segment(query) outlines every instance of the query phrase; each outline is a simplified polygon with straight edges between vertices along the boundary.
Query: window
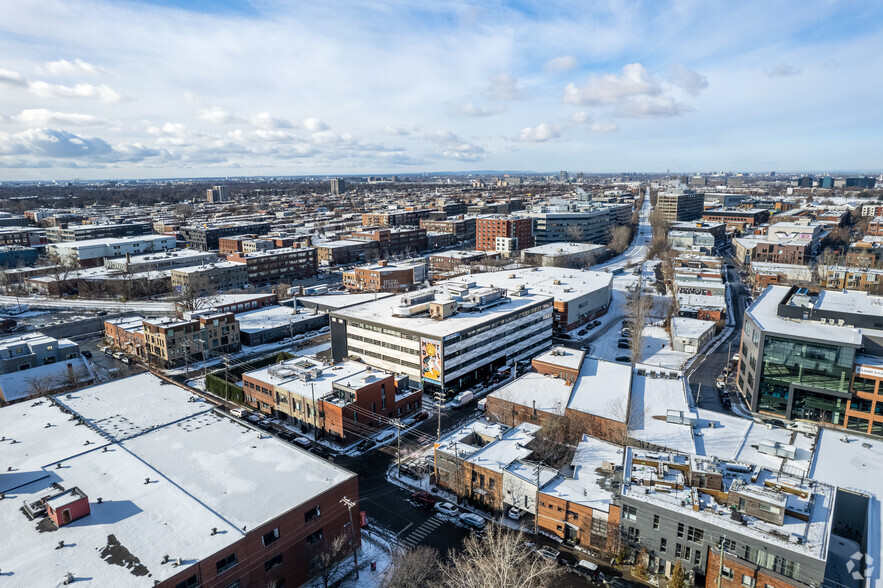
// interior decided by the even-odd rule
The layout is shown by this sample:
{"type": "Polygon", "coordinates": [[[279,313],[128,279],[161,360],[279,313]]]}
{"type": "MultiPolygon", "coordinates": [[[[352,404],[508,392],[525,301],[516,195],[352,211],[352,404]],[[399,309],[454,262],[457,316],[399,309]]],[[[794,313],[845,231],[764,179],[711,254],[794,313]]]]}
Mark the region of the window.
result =
{"type": "Polygon", "coordinates": [[[688,546],[684,546],[684,549],[683,558],[689,561],[691,557],[692,552],[692,548],[688,546]]]}
{"type": "Polygon", "coordinates": [[[634,507],[625,505],[627,506],[623,506],[622,513],[624,519],[632,521],[636,521],[636,510],[634,507]]]}
{"type": "Polygon", "coordinates": [[[684,535],[684,531],[685,525],[682,523],[678,523],[677,528],[677,537],[681,539],[684,535]]]}
{"type": "Polygon", "coordinates": [[[688,540],[696,543],[700,543],[704,536],[704,532],[700,529],[695,528],[691,526],[688,529],[687,536],[688,540]]]}
{"type": "Polygon", "coordinates": [[[197,575],[193,575],[180,582],[176,584],[176,588],[196,588],[199,584],[198,577],[197,575]]]}
{"type": "Polygon", "coordinates": [[[634,527],[628,527],[627,534],[628,540],[636,543],[640,541],[640,530],[634,527]]]}
{"type": "Polygon", "coordinates": [[[241,581],[237,580],[225,586],[224,588],[240,588],[241,586],[240,582],[241,581]]]}
{"type": "Polygon", "coordinates": [[[236,554],[232,553],[226,557],[216,562],[217,574],[220,574],[236,565],[238,563],[236,554]]]}
{"type": "Polygon", "coordinates": [[[306,541],[307,545],[312,545],[316,543],[321,540],[323,536],[322,529],[320,529],[306,537],[306,541]]]}
{"type": "Polygon", "coordinates": [[[717,545],[718,549],[722,549],[728,552],[735,553],[736,545],[735,541],[721,537],[718,541],[717,545]]]}
{"type": "Polygon", "coordinates": [[[781,511],[780,507],[775,506],[760,502],[758,505],[759,510],[775,514],[779,514],[781,511]]]}
{"type": "Polygon", "coordinates": [[[722,568],[721,573],[722,577],[729,579],[733,579],[734,577],[734,573],[733,569],[725,565],[722,568]]]}
{"type": "Polygon", "coordinates": [[[680,559],[683,550],[682,546],[680,543],[676,543],[675,557],[680,559]]]}
{"type": "Polygon", "coordinates": [[[280,553],[266,561],[264,565],[266,573],[282,564],[283,559],[282,558],[282,554],[280,553]]]}
{"type": "Polygon", "coordinates": [[[276,528],[271,531],[267,533],[262,536],[262,545],[265,547],[270,545],[279,539],[279,530],[280,529],[276,528]]]}
{"type": "Polygon", "coordinates": [[[742,580],[741,584],[747,588],[753,588],[755,584],[755,580],[751,576],[743,574],[742,576],[742,580]]]}
{"type": "Polygon", "coordinates": [[[660,553],[665,553],[667,548],[667,541],[665,538],[661,538],[660,541],[660,545],[659,549],[660,553]]]}
{"type": "Polygon", "coordinates": [[[693,564],[695,565],[699,565],[700,564],[702,552],[698,549],[697,548],[694,552],[693,564]]]}
{"type": "Polygon", "coordinates": [[[321,514],[319,505],[316,505],[315,507],[305,512],[305,523],[308,523],[318,518],[321,514]]]}
{"type": "Polygon", "coordinates": [[[653,528],[654,530],[658,530],[660,526],[660,519],[659,515],[654,515],[653,522],[653,528]]]}

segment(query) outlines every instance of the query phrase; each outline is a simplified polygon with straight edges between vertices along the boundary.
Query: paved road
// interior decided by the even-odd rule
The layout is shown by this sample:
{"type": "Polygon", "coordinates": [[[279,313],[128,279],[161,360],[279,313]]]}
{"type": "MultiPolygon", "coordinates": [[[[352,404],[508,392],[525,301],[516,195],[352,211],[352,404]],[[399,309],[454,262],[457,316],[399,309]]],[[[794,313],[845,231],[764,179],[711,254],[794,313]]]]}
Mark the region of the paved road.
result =
{"type": "MultiPolygon", "coordinates": [[[[695,364],[689,376],[689,381],[694,397],[698,392],[699,396],[698,406],[720,412],[728,412],[721,403],[716,387],[716,379],[723,371],[732,356],[738,352],[741,336],[744,312],[746,307],[746,299],[750,294],[749,289],[743,282],[731,257],[726,257],[724,262],[734,265],[734,269],[726,269],[727,277],[730,286],[732,306],[729,310],[735,322],[735,326],[731,335],[712,352],[706,355],[700,363],[695,364]]],[[[731,394],[731,401],[739,402],[738,394],[731,394]]]]}
{"type": "Polygon", "coordinates": [[[34,309],[53,309],[62,308],[66,310],[76,310],[81,309],[115,311],[136,311],[169,313],[174,310],[174,304],[167,302],[124,302],[109,300],[65,299],[58,299],[5,296],[0,296],[0,306],[11,306],[20,303],[34,309]]]}

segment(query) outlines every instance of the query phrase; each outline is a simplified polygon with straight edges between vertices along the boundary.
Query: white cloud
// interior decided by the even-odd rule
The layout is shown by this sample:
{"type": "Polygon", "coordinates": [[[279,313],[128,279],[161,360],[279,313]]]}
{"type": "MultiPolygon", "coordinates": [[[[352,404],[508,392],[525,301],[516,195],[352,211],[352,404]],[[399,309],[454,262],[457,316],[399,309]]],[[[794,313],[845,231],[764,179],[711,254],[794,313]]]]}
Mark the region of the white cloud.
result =
{"type": "Polygon", "coordinates": [[[543,65],[543,70],[548,73],[557,73],[571,70],[577,67],[577,61],[573,56],[567,55],[550,59],[543,65]]]}
{"type": "Polygon", "coordinates": [[[470,102],[462,104],[451,104],[448,111],[454,116],[477,117],[487,117],[502,113],[506,111],[506,107],[494,107],[478,106],[470,102]]]}
{"type": "Polygon", "coordinates": [[[780,77],[790,77],[798,75],[801,71],[799,68],[785,63],[782,63],[766,71],[766,75],[771,78],[780,77]]]}
{"type": "Polygon", "coordinates": [[[423,136],[435,145],[434,150],[434,155],[446,159],[474,162],[484,159],[486,155],[485,149],[480,146],[461,139],[457,134],[447,130],[438,130],[423,136]]]}
{"type": "Polygon", "coordinates": [[[637,98],[625,101],[620,105],[616,111],[617,116],[629,118],[660,118],[677,116],[693,110],[693,109],[669,97],[656,97],[652,98],[637,98]]]}
{"type": "Polygon", "coordinates": [[[559,125],[550,125],[544,122],[534,127],[526,127],[520,131],[518,140],[522,142],[544,142],[555,139],[560,138],[563,128],[559,125]]]}
{"type": "Polygon", "coordinates": [[[55,112],[45,109],[27,109],[12,118],[19,123],[34,127],[41,127],[63,125],[101,125],[106,123],[105,120],[95,116],[86,114],[55,112]]]}
{"type": "Polygon", "coordinates": [[[673,69],[668,79],[672,84],[681,88],[690,94],[695,96],[708,87],[708,81],[707,77],[691,70],[681,64],[677,64],[673,69]]]}
{"type": "Polygon", "coordinates": [[[583,124],[588,122],[591,120],[591,116],[585,111],[582,111],[575,113],[571,116],[570,120],[572,124],[583,124]]]}
{"type": "Polygon", "coordinates": [[[123,98],[120,94],[108,86],[103,84],[98,86],[86,83],[80,83],[73,86],[69,86],[52,84],[45,82],[39,81],[30,83],[29,89],[32,93],[42,98],[75,98],[96,99],[103,102],[112,103],[118,102],[123,98]]]}
{"type": "Polygon", "coordinates": [[[20,73],[13,71],[4,69],[0,69],[0,84],[4,84],[21,87],[26,87],[28,84],[25,78],[20,73]]]}
{"type": "Polygon", "coordinates": [[[0,133],[0,155],[23,155],[58,158],[90,157],[100,157],[112,155],[113,148],[105,141],[99,138],[86,138],[65,131],[48,128],[30,129],[14,134],[0,133]]]}
{"type": "Polygon", "coordinates": [[[382,130],[382,134],[393,136],[407,136],[411,134],[411,130],[406,127],[402,126],[398,126],[386,125],[382,130]]]}
{"type": "Polygon", "coordinates": [[[314,117],[310,117],[303,120],[303,125],[308,131],[312,132],[316,132],[325,131],[331,127],[325,122],[319,119],[314,117]]]}
{"type": "Polygon", "coordinates": [[[215,124],[227,124],[244,122],[243,119],[232,114],[219,107],[212,107],[214,108],[200,110],[196,115],[198,119],[215,124]]]}
{"type": "Polygon", "coordinates": [[[659,94],[661,90],[659,85],[650,75],[644,66],[638,63],[624,65],[620,75],[614,74],[594,75],[583,86],[579,87],[572,83],[566,86],[564,94],[564,102],[579,105],[615,105],[625,99],[637,96],[650,96],[659,94]]]}
{"type": "Polygon", "coordinates": [[[288,120],[283,118],[275,117],[268,112],[261,113],[251,117],[251,122],[253,126],[264,129],[272,129],[293,128],[293,124],[288,120]]]}
{"type": "Polygon", "coordinates": [[[593,133],[604,134],[615,132],[620,128],[615,124],[604,124],[594,123],[588,127],[588,130],[593,133]]]}
{"type": "Polygon", "coordinates": [[[44,68],[49,72],[58,75],[72,76],[86,74],[86,75],[97,76],[100,72],[100,68],[90,63],[84,61],[77,57],[74,61],[70,61],[63,59],[46,63],[44,68]]]}
{"type": "Polygon", "coordinates": [[[517,78],[505,73],[500,73],[490,79],[488,85],[483,92],[484,96],[495,101],[506,101],[521,100],[526,98],[530,95],[526,91],[519,87],[517,78]]]}

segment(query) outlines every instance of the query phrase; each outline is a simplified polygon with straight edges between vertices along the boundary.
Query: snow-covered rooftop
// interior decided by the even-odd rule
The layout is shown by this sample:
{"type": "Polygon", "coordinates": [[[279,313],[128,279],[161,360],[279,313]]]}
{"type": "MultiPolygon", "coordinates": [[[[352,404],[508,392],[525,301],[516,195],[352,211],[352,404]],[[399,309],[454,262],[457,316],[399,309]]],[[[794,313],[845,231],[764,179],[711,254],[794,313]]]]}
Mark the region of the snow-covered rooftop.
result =
{"type": "Polygon", "coordinates": [[[539,362],[571,369],[578,370],[582,364],[585,353],[586,352],[562,346],[556,346],[533,358],[533,361],[539,362]]]}
{"type": "Polygon", "coordinates": [[[631,386],[631,365],[590,358],[586,358],[583,362],[577,379],[574,386],[572,396],[568,405],[569,409],[598,416],[610,420],[621,422],[625,422],[631,386]]]}
{"type": "Polygon", "coordinates": [[[648,444],[686,453],[694,452],[692,426],[667,422],[666,417],[669,410],[681,411],[688,416],[696,416],[686,394],[685,383],[681,373],[648,365],[637,364],[635,373],[632,380],[631,403],[628,434],[632,438],[648,444]],[[644,371],[644,375],[639,374],[640,369],[644,371]],[[675,373],[675,378],[668,377],[675,373]],[[657,374],[657,378],[650,375],[657,374]]]}
{"type": "Polygon", "coordinates": [[[540,489],[541,493],[552,496],[601,511],[608,512],[616,489],[612,481],[612,475],[602,475],[597,472],[605,461],[617,465],[621,465],[624,453],[622,447],[584,435],[577,448],[571,463],[573,471],[572,478],[561,474],[540,489]]]}
{"type": "Polygon", "coordinates": [[[466,461],[487,469],[501,472],[509,466],[513,461],[524,459],[532,454],[533,450],[527,447],[541,427],[532,423],[522,423],[504,433],[500,439],[490,443],[468,457],[466,461]]]}
{"type": "Polygon", "coordinates": [[[240,331],[247,333],[259,332],[261,330],[294,324],[299,322],[316,318],[316,315],[311,312],[302,310],[296,313],[291,307],[283,306],[269,306],[262,308],[237,314],[236,318],[239,323],[240,331]]]}
{"type": "MultiPolygon", "coordinates": [[[[790,288],[786,286],[769,286],[761,294],[750,308],[746,311],[759,327],[769,334],[793,337],[801,337],[818,341],[837,342],[856,346],[860,346],[862,337],[860,331],[851,327],[831,325],[807,320],[791,320],[778,316],[778,306],[784,299],[790,288]]],[[[842,304],[843,298],[829,297],[830,305],[842,304]]]]}
{"type": "Polygon", "coordinates": [[[700,337],[715,326],[715,322],[711,321],[682,317],[672,317],[671,322],[672,337],[696,338],[700,337]]]}
{"type": "Polygon", "coordinates": [[[598,251],[604,249],[603,245],[584,243],[560,242],[555,242],[523,249],[521,253],[531,255],[540,255],[554,257],[571,255],[598,251]]]}
{"type": "Polygon", "coordinates": [[[490,396],[509,402],[542,411],[563,416],[571,395],[571,385],[565,380],[534,372],[530,372],[493,392],[490,396]]]}
{"type": "Polygon", "coordinates": [[[613,275],[606,272],[550,267],[539,267],[511,271],[502,271],[473,274],[452,278],[450,282],[474,282],[480,286],[505,288],[511,293],[521,286],[528,288],[529,294],[543,294],[553,296],[555,300],[568,301],[606,290],[609,296],[612,289],[613,275]]]}

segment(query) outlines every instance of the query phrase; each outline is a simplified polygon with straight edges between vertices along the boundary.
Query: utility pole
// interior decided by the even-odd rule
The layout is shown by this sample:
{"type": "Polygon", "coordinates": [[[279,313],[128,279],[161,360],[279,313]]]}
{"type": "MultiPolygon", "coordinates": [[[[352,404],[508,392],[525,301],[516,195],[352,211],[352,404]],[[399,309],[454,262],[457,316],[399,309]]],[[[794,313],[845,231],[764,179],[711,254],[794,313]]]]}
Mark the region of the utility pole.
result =
{"type": "Polygon", "coordinates": [[[389,421],[392,425],[396,427],[397,439],[397,474],[400,478],[401,468],[401,431],[405,426],[401,420],[401,419],[396,418],[389,421]]]}
{"type": "Polygon", "coordinates": [[[352,513],[352,509],[356,504],[345,496],[339,501],[347,506],[349,513],[351,532],[351,537],[355,570],[355,579],[359,580],[358,563],[355,539],[355,534],[352,513]]]}
{"type": "Polygon", "coordinates": [[[441,435],[441,414],[442,406],[444,395],[443,391],[441,392],[436,392],[434,396],[437,403],[438,415],[438,419],[437,440],[440,441],[441,435]]]}
{"type": "Polygon", "coordinates": [[[316,427],[317,429],[316,420],[316,411],[317,413],[316,407],[314,383],[312,381],[310,384],[311,388],[312,402],[312,406],[311,408],[313,420],[313,430],[314,438],[316,438],[316,427]]]}
{"type": "Polygon", "coordinates": [[[185,385],[189,380],[189,357],[190,343],[185,343],[181,345],[184,352],[185,366],[185,385]]]}
{"type": "Polygon", "coordinates": [[[225,401],[229,401],[229,382],[228,378],[229,372],[229,358],[225,353],[224,357],[225,379],[224,393],[225,401]]]}
{"type": "Polygon", "coordinates": [[[719,569],[717,583],[718,588],[720,588],[722,583],[722,572],[724,564],[724,556],[726,540],[726,535],[723,535],[721,540],[720,549],[720,556],[719,569]]]}

